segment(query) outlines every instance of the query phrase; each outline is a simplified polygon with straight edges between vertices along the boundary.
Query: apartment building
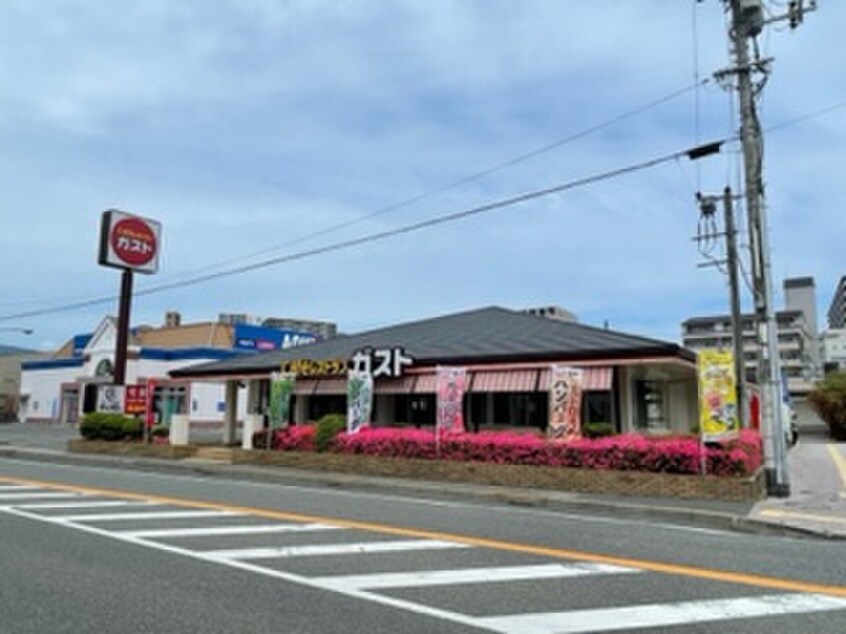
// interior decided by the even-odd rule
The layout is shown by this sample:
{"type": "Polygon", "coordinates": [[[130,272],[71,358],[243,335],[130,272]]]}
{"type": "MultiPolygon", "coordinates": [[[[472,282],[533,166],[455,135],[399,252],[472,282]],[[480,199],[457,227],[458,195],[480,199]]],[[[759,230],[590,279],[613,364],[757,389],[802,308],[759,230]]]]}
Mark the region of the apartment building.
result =
{"type": "Polygon", "coordinates": [[[827,313],[828,329],[841,329],[846,328],[846,276],[842,276],[837,285],[827,313]]]}
{"type": "MultiPolygon", "coordinates": [[[[802,398],[813,386],[813,382],[822,374],[816,320],[815,287],[813,277],[784,279],[785,310],[776,312],[778,347],[782,370],[791,396],[802,398]]],[[[712,348],[732,348],[732,324],[730,314],[690,318],[682,323],[682,339],[684,347],[693,350],[712,348]]],[[[744,364],[749,378],[754,378],[757,372],[758,350],[755,326],[756,318],[751,314],[744,314],[742,318],[742,329],[744,364]]]]}

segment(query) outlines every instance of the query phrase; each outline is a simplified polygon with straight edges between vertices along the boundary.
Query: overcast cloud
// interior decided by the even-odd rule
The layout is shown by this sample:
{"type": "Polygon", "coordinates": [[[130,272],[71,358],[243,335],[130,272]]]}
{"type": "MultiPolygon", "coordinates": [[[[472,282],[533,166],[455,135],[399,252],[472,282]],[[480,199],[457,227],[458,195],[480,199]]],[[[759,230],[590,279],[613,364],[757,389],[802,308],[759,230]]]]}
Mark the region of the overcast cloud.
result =
{"type": "MultiPolygon", "coordinates": [[[[161,220],[165,236],[159,275],[136,278],[136,288],[173,281],[220,263],[243,264],[388,229],[627,165],[736,133],[729,93],[712,83],[571,143],[422,201],[291,246],[291,240],[352,221],[599,124],[692,85],[728,63],[723,7],[719,0],[470,1],[211,0],[44,1],[6,0],[0,12],[0,317],[118,292],[119,274],[96,264],[100,212],[113,207],[161,220]]],[[[221,312],[331,320],[348,332],[494,304],[516,308],[557,304],[575,312],[582,322],[677,341],[682,319],[727,310],[726,280],[716,269],[697,267],[695,192],[739,188],[736,145],[725,152],[697,163],[673,162],[553,196],[380,242],[136,299],[132,323],[159,324],[165,310],[179,310],[186,321],[212,320],[221,312]]],[[[814,276],[821,321],[843,264],[845,198],[841,172],[846,141],[846,107],[768,133],[765,163],[777,308],[784,276],[814,276]]],[[[795,32],[774,28],[759,39],[764,53],[776,59],[761,104],[765,128],[846,102],[842,27],[846,22],[846,3],[828,1],[795,32]]],[[[115,303],[70,312],[0,321],[0,325],[35,328],[33,337],[0,331],[0,342],[51,348],[74,334],[93,330],[103,315],[117,312],[115,303]]]]}

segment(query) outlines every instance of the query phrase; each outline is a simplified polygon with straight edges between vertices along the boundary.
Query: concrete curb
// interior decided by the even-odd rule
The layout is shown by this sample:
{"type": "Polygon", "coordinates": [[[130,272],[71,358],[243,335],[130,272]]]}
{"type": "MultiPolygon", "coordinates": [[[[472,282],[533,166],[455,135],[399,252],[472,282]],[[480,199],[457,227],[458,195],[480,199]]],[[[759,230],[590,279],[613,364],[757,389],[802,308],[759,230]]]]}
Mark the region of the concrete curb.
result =
{"type": "Polygon", "coordinates": [[[100,454],[75,454],[62,451],[0,444],[0,456],[34,461],[87,466],[113,466],[148,471],[230,478],[293,485],[320,486],[456,499],[473,499],[512,505],[551,509],[564,512],[585,511],[601,515],[624,515],[630,518],[765,535],[810,538],[843,539],[840,536],[754,519],[740,513],[687,506],[675,506],[604,498],[583,494],[497,486],[449,483],[436,481],[410,480],[313,471],[283,467],[235,465],[194,458],[175,460],[100,454]]]}

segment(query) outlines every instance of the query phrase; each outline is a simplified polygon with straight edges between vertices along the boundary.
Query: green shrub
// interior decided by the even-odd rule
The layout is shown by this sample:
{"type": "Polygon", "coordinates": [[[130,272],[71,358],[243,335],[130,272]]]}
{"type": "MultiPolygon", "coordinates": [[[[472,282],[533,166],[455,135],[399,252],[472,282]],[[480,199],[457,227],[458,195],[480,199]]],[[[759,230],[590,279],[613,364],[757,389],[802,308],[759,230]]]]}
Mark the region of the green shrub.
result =
{"type": "Polygon", "coordinates": [[[125,417],[123,423],[123,427],[124,437],[128,439],[141,439],[143,435],[143,425],[141,421],[135,418],[125,417]]]}
{"type": "Polygon", "coordinates": [[[831,438],[841,441],[846,440],[846,372],[836,372],[826,375],[822,381],[818,382],[812,391],[808,394],[807,399],[820,418],[825,422],[828,427],[831,438]]]}
{"type": "Polygon", "coordinates": [[[327,450],[336,436],[340,433],[346,430],[346,419],[344,415],[338,414],[327,414],[318,421],[316,426],[314,438],[315,447],[318,452],[322,452],[327,450]]]}
{"type": "Polygon", "coordinates": [[[168,425],[164,424],[157,424],[152,427],[150,434],[153,437],[169,437],[170,429],[168,425]]]}
{"type": "Polygon", "coordinates": [[[142,429],[140,421],[120,414],[101,412],[93,412],[84,415],[79,426],[80,433],[85,439],[92,440],[99,439],[109,441],[122,440],[126,438],[140,438],[142,429]]]}
{"type": "Polygon", "coordinates": [[[616,432],[614,425],[612,423],[604,422],[594,422],[592,423],[586,423],[582,425],[582,432],[584,437],[591,439],[596,438],[600,438],[614,435],[616,432]]]}

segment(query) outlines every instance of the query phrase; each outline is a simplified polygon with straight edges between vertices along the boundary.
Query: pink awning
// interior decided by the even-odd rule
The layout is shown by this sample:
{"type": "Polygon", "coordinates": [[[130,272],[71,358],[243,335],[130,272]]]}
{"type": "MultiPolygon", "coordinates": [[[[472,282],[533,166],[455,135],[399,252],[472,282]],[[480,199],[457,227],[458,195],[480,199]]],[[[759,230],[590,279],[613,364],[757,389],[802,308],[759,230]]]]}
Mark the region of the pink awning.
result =
{"type": "Polygon", "coordinates": [[[416,377],[413,375],[406,375],[398,378],[376,379],[374,389],[376,394],[411,394],[414,387],[416,377]]]}
{"type": "Polygon", "coordinates": [[[473,373],[472,392],[483,392],[534,392],[537,388],[538,370],[530,369],[517,370],[477,371],[473,373]]]}
{"type": "Polygon", "coordinates": [[[412,392],[417,394],[422,393],[429,393],[434,394],[436,391],[436,374],[424,374],[420,375],[416,375],[416,381],[412,392]]]}
{"type": "MultiPolygon", "coordinates": [[[[585,391],[606,391],[611,389],[613,372],[613,368],[609,366],[583,368],[583,385],[582,389],[585,391]]],[[[540,376],[538,384],[538,391],[549,391],[550,373],[550,369],[545,369],[540,371],[540,376]]]]}
{"type": "Polygon", "coordinates": [[[347,394],[347,378],[327,378],[318,380],[314,393],[316,395],[339,394],[347,394]]]}
{"type": "Polygon", "coordinates": [[[293,393],[297,395],[311,395],[314,391],[318,382],[316,379],[296,379],[294,386],[293,393]]]}

